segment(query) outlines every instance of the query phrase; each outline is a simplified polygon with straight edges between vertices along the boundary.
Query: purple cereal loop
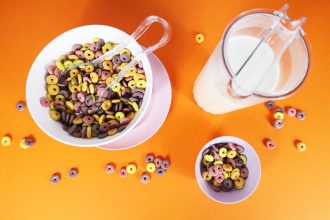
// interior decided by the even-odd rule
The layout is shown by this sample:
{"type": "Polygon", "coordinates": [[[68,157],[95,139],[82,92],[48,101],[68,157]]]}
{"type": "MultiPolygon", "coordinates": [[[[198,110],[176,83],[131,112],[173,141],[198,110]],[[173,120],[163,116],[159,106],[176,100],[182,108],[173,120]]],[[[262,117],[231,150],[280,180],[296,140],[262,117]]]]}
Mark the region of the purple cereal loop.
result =
{"type": "Polygon", "coordinates": [[[214,168],[217,172],[219,174],[224,172],[223,167],[220,165],[215,165],[214,168]]]}
{"type": "Polygon", "coordinates": [[[97,48],[96,43],[91,43],[93,44],[90,44],[88,48],[90,48],[88,49],[92,51],[95,52],[100,48],[97,48]]]}
{"type": "Polygon", "coordinates": [[[82,45],[80,44],[74,44],[71,49],[73,52],[74,52],[82,48],[82,45]]]}
{"type": "Polygon", "coordinates": [[[110,72],[108,71],[102,71],[101,73],[101,77],[105,79],[109,77],[110,77],[110,72]]]}
{"type": "Polygon", "coordinates": [[[71,95],[71,99],[74,101],[75,101],[79,100],[77,98],[77,92],[73,92],[71,95]]]}
{"type": "Polygon", "coordinates": [[[103,47],[105,43],[103,39],[101,39],[96,43],[96,47],[98,51],[99,50],[103,47]]]}
{"type": "Polygon", "coordinates": [[[72,51],[70,51],[66,53],[66,56],[73,55],[75,53],[72,51]]]}
{"type": "Polygon", "coordinates": [[[84,83],[86,81],[90,83],[92,83],[92,82],[89,77],[86,76],[84,77],[83,78],[84,83]]]}
{"type": "Polygon", "coordinates": [[[77,50],[76,52],[75,50],[75,54],[81,59],[84,59],[85,58],[84,53],[83,51],[77,50]]]}
{"type": "Polygon", "coordinates": [[[47,70],[49,74],[54,74],[54,73],[56,66],[52,64],[50,65],[48,65],[47,70]]]}
{"type": "Polygon", "coordinates": [[[74,105],[74,110],[77,112],[79,112],[81,108],[81,103],[80,102],[76,102],[74,105]]]}
{"type": "Polygon", "coordinates": [[[217,183],[222,183],[224,179],[224,175],[221,173],[217,175],[214,179],[217,183]]]}
{"type": "Polygon", "coordinates": [[[57,67],[54,69],[54,75],[59,76],[61,72],[57,67]]]}
{"type": "Polygon", "coordinates": [[[235,144],[234,144],[230,142],[226,144],[228,145],[228,146],[231,150],[235,150],[236,148],[235,144]]]}
{"type": "Polygon", "coordinates": [[[102,56],[104,54],[100,51],[96,51],[95,54],[95,58],[98,58],[102,56]]]}
{"type": "Polygon", "coordinates": [[[77,95],[77,100],[78,98],[79,102],[83,103],[85,100],[85,95],[81,92],[80,91],[77,95]]]}
{"type": "Polygon", "coordinates": [[[210,174],[210,175],[214,176],[213,177],[218,175],[218,171],[216,170],[214,166],[210,166],[208,170],[208,171],[210,174]]]}

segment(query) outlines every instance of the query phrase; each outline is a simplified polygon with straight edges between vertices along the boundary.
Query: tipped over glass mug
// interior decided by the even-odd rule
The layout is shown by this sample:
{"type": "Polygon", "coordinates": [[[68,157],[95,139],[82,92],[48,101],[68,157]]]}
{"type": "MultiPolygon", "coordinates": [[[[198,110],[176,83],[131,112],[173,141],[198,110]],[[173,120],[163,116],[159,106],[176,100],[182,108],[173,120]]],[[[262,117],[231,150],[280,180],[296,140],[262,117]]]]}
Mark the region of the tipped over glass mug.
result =
{"type": "Polygon", "coordinates": [[[203,109],[208,112],[215,114],[221,114],[254,105],[269,100],[283,99],[291,95],[302,85],[306,78],[310,64],[310,56],[304,32],[302,28],[306,21],[305,17],[295,20],[291,20],[287,14],[288,5],[284,5],[279,11],[253,10],[245,12],[233,21],[227,28],[222,39],[213,52],[199,75],[195,81],[193,91],[196,102],[203,109]]]}

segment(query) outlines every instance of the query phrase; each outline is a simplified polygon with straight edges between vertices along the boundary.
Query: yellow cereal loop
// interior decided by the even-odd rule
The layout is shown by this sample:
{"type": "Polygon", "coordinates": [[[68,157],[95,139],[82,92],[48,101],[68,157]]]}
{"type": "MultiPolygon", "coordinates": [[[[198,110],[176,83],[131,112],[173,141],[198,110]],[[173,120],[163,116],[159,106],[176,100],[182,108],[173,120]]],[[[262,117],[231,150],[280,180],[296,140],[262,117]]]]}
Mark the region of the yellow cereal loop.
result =
{"type": "Polygon", "coordinates": [[[227,179],[230,177],[229,173],[227,172],[222,173],[224,174],[224,178],[227,179]]]}
{"type": "Polygon", "coordinates": [[[90,74],[90,78],[93,83],[97,83],[98,81],[98,74],[94,72],[91,72],[90,74]]]}
{"type": "Polygon", "coordinates": [[[26,145],[25,140],[23,139],[19,142],[19,146],[23,149],[27,149],[31,146],[26,145]]]}
{"type": "Polygon", "coordinates": [[[232,173],[239,173],[240,175],[240,170],[237,168],[236,168],[232,170],[232,173]]]}
{"type": "Polygon", "coordinates": [[[79,87],[75,85],[71,85],[73,86],[69,87],[70,92],[74,93],[72,92],[78,92],[79,88],[79,87]]]}
{"type": "Polygon", "coordinates": [[[102,48],[102,50],[103,54],[104,54],[111,50],[112,49],[112,45],[110,43],[106,43],[102,48]]]}
{"type": "Polygon", "coordinates": [[[130,82],[129,80],[128,87],[131,89],[135,88],[136,84],[136,82],[132,80],[130,82]]]}
{"type": "Polygon", "coordinates": [[[240,172],[232,172],[231,175],[231,179],[234,180],[238,179],[240,176],[240,172]]]}
{"type": "Polygon", "coordinates": [[[67,57],[71,60],[77,60],[80,58],[76,55],[70,55],[67,57]]]}
{"type": "Polygon", "coordinates": [[[5,136],[1,138],[1,145],[5,147],[10,146],[12,141],[10,137],[11,136],[5,136]]]}
{"type": "Polygon", "coordinates": [[[58,77],[54,75],[48,75],[46,78],[46,80],[47,84],[52,85],[57,84],[58,80],[58,77]]]}
{"type": "Polygon", "coordinates": [[[118,112],[115,114],[115,118],[119,121],[121,121],[124,117],[125,119],[125,114],[122,112],[118,112]]]}
{"type": "Polygon", "coordinates": [[[279,120],[283,120],[284,118],[284,114],[281,112],[277,112],[274,114],[274,118],[279,120]]]}
{"type": "Polygon", "coordinates": [[[46,96],[49,100],[53,100],[53,96],[49,93],[48,92],[46,96]]]}
{"type": "Polygon", "coordinates": [[[101,106],[104,111],[105,111],[109,110],[112,106],[112,104],[110,100],[105,100],[102,104],[101,106]]]}
{"type": "Polygon", "coordinates": [[[224,163],[220,160],[216,160],[214,163],[214,165],[222,165],[224,163]]]}
{"type": "Polygon", "coordinates": [[[245,182],[244,178],[240,177],[239,177],[234,181],[234,185],[235,189],[242,189],[244,187],[245,183],[245,182]]]}
{"type": "Polygon", "coordinates": [[[303,152],[307,149],[307,145],[306,144],[302,142],[298,142],[296,145],[296,147],[299,152],[303,152]]]}
{"type": "Polygon", "coordinates": [[[137,68],[136,67],[132,67],[128,72],[128,73],[133,74],[130,76],[134,76],[134,74],[138,73],[137,72],[137,68]]]}
{"type": "Polygon", "coordinates": [[[128,102],[133,108],[136,113],[139,109],[139,107],[137,103],[135,102],[128,102]]]}
{"type": "Polygon", "coordinates": [[[113,75],[110,77],[115,78],[119,75],[117,74],[111,74],[113,75]]]}
{"type": "Polygon", "coordinates": [[[156,167],[154,163],[148,163],[146,166],[146,168],[147,172],[151,173],[155,171],[156,167]]]}
{"type": "Polygon", "coordinates": [[[204,157],[205,160],[209,162],[212,162],[214,159],[215,158],[211,155],[207,155],[207,153],[204,157]]]}
{"type": "Polygon", "coordinates": [[[71,69],[70,72],[70,76],[73,77],[79,74],[79,71],[75,68],[73,69],[71,69]]]}
{"type": "Polygon", "coordinates": [[[73,64],[78,65],[84,63],[84,61],[80,59],[76,60],[75,61],[74,59],[73,64]]]}
{"type": "Polygon", "coordinates": [[[111,136],[115,135],[118,131],[118,129],[116,128],[112,129],[111,129],[106,133],[110,136],[111,136]]]}
{"type": "Polygon", "coordinates": [[[136,84],[137,88],[144,89],[146,88],[146,83],[147,85],[146,81],[142,80],[140,80],[136,82],[136,84]]]}
{"type": "Polygon", "coordinates": [[[135,73],[133,77],[134,81],[138,82],[137,81],[141,80],[145,80],[145,78],[146,80],[145,75],[138,73],[136,73],[136,75],[135,73]]]}
{"type": "Polygon", "coordinates": [[[88,43],[84,43],[83,46],[85,48],[87,48],[92,44],[88,43]]]}
{"type": "Polygon", "coordinates": [[[112,89],[115,93],[116,92],[120,91],[121,85],[119,82],[117,82],[113,85],[112,89]]]}
{"type": "Polygon", "coordinates": [[[54,110],[55,109],[54,102],[52,101],[49,106],[50,110],[54,110]]]}
{"type": "Polygon", "coordinates": [[[202,175],[203,180],[209,181],[210,179],[211,181],[212,176],[208,171],[204,171],[202,175]]]}
{"type": "Polygon", "coordinates": [[[134,174],[136,171],[137,170],[136,165],[132,164],[129,164],[126,168],[126,170],[128,174],[134,174]]]}
{"type": "Polygon", "coordinates": [[[228,150],[227,157],[230,158],[234,158],[237,154],[238,153],[234,150],[230,150],[229,152],[228,150]]]}
{"type": "Polygon", "coordinates": [[[129,118],[131,120],[134,118],[135,114],[134,112],[130,112],[127,116],[127,118],[129,118]]]}
{"type": "Polygon", "coordinates": [[[117,67],[117,70],[121,71],[127,64],[128,63],[122,63],[121,65],[117,67]]]}
{"type": "Polygon", "coordinates": [[[57,60],[55,63],[56,67],[60,70],[63,71],[65,68],[61,61],[57,60]]]}
{"type": "Polygon", "coordinates": [[[246,164],[247,162],[247,157],[243,154],[242,153],[239,157],[243,160],[243,164],[246,164]]]}
{"type": "Polygon", "coordinates": [[[73,120],[73,124],[78,125],[78,124],[82,124],[83,123],[83,119],[81,118],[74,118],[73,120]]]}
{"type": "Polygon", "coordinates": [[[52,85],[48,86],[48,93],[52,95],[57,95],[59,92],[59,87],[56,85],[52,85]]]}
{"type": "Polygon", "coordinates": [[[53,120],[57,121],[61,119],[61,114],[58,112],[54,110],[51,110],[50,112],[50,116],[53,120]]]}
{"type": "Polygon", "coordinates": [[[93,51],[89,50],[86,50],[84,53],[84,55],[87,60],[91,60],[94,59],[95,55],[93,51]]]}
{"type": "Polygon", "coordinates": [[[136,74],[135,73],[127,72],[125,75],[125,77],[132,77],[136,74]]]}
{"type": "Polygon", "coordinates": [[[196,42],[198,43],[202,43],[203,42],[205,38],[203,34],[197,34],[195,37],[196,42]]]}
{"type": "Polygon", "coordinates": [[[102,124],[104,122],[105,116],[106,115],[101,115],[99,118],[98,122],[100,123],[98,124],[102,124]]]}
{"type": "Polygon", "coordinates": [[[99,115],[95,114],[93,114],[93,116],[95,120],[95,121],[99,121],[99,115]]]}
{"type": "Polygon", "coordinates": [[[63,55],[59,56],[57,60],[61,62],[66,59],[66,55],[63,55]]]}
{"type": "Polygon", "coordinates": [[[64,64],[65,69],[69,67],[73,64],[73,62],[68,60],[69,61],[65,61],[64,64]]]}
{"type": "Polygon", "coordinates": [[[114,78],[111,77],[107,78],[105,82],[106,82],[106,85],[109,86],[110,84],[113,80],[113,79],[114,78]]]}
{"type": "Polygon", "coordinates": [[[64,102],[65,100],[64,96],[62,95],[58,95],[55,97],[55,101],[60,101],[64,102]]]}
{"type": "Polygon", "coordinates": [[[104,64],[102,64],[104,69],[108,70],[112,70],[112,63],[109,61],[107,60],[102,63],[104,64]]]}
{"type": "Polygon", "coordinates": [[[125,53],[129,55],[130,57],[131,53],[127,48],[125,48],[123,49],[119,52],[120,54],[121,55],[125,53]]]}
{"type": "Polygon", "coordinates": [[[115,119],[115,116],[113,115],[106,115],[106,118],[109,119],[115,119]]]}
{"type": "Polygon", "coordinates": [[[95,93],[94,86],[93,84],[90,84],[89,87],[90,94],[94,94],[95,93]]]}
{"type": "Polygon", "coordinates": [[[227,171],[232,171],[232,166],[228,165],[229,164],[224,164],[223,167],[224,170],[227,171]]]}
{"type": "Polygon", "coordinates": [[[82,82],[82,77],[79,73],[77,76],[78,80],[78,83],[81,84],[82,82]]]}
{"type": "Polygon", "coordinates": [[[120,103],[122,101],[119,99],[114,99],[110,101],[113,103],[120,103]]]}
{"type": "Polygon", "coordinates": [[[93,43],[96,43],[101,40],[100,38],[96,37],[95,36],[92,40],[93,43]]]}
{"type": "Polygon", "coordinates": [[[92,131],[91,126],[88,126],[86,132],[86,136],[87,138],[91,138],[92,136],[92,131]]]}
{"type": "Polygon", "coordinates": [[[88,91],[87,90],[88,85],[86,81],[82,83],[82,91],[84,92],[88,91]]]}
{"type": "Polygon", "coordinates": [[[65,103],[66,107],[70,110],[73,110],[74,108],[74,104],[70,101],[66,101],[65,103]]]}
{"type": "Polygon", "coordinates": [[[89,73],[93,72],[94,70],[94,66],[92,65],[87,65],[85,69],[86,72],[89,73]]]}

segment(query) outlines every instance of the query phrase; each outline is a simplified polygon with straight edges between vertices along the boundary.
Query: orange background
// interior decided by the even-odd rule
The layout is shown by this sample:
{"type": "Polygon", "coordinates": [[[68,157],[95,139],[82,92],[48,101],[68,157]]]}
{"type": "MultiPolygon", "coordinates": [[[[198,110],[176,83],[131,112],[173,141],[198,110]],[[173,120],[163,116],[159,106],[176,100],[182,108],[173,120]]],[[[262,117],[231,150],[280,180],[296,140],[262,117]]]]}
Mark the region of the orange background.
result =
{"type": "MultiPolygon", "coordinates": [[[[326,0],[310,1],[286,0],[290,4],[289,15],[294,18],[305,15],[308,20],[304,28],[311,46],[312,66],[308,80],[297,94],[285,100],[276,103],[280,106],[293,105],[306,111],[307,119],[303,122],[287,117],[285,127],[280,130],[273,129],[268,121],[269,113],[263,104],[223,115],[212,115],[203,111],[195,104],[192,94],[193,82],[220,38],[227,24],[239,13],[254,8],[279,9],[286,1],[247,0],[223,1],[156,1],[152,0],[136,1],[90,1],[86,0],[74,1],[27,1],[9,0],[0,2],[0,49],[1,72],[0,77],[0,112],[1,118],[0,135],[12,134],[13,144],[9,147],[0,147],[0,220],[34,219],[68,219],[72,220],[107,219],[288,219],[330,219],[330,191],[329,158],[330,148],[329,68],[330,64],[329,17],[330,2],[326,0]],[[34,123],[27,110],[20,112],[15,111],[15,102],[25,98],[25,83],[30,66],[43,47],[58,35],[74,27],[90,24],[104,24],[114,26],[131,33],[144,17],[155,14],[168,20],[172,24],[173,34],[170,43],[156,53],[168,70],[171,80],[174,94],[170,113],[162,128],[148,141],[133,149],[113,152],[94,148],[75,148],[57,142],[44,134],[34,123]],[[254,146],[259,155],[262,166],[262,177],[258,189],[249,199],[234,205],[222,205],[208,199],[199,189],[194,176],[195,159],[201,147],[211,139],[223,135],[239,136],[254,146]],[[171,157],[172,167],[164,177],[153,176],[151,185],[142,185],[139,181],[144,155],[149,152],[171,157]],[[119,167],[133,161],[140,165],[138,174],[122,180],[116,175],[106,175],[103,169],[108,161],[114,161],[119,167]],[[22,138],[31,134],[36,137],[38,143],[32,148],[24,150],[17,145],[22,138]],[[299,154],[293,144],[296,139],[301,139],[309,145],[307,151],[299,154]],[[278,144],[275,150],[267,150],[262,143],[264,137],[271,137],[278,144]],[[63,176],[61,183],[55,186],[49,182],[50,175],[58,170],[63,176]],[[80,170],[79,176],[73,180],[67,177],[68,169],[76,165],[80,170]],[[197,44],[193,39],[197,32],[204,33],[206,38],[204,44],[197,44]]],[[[143,45],[159,37],[154,29],[155,36],[149,35],[142,40],[143,45]]]]}

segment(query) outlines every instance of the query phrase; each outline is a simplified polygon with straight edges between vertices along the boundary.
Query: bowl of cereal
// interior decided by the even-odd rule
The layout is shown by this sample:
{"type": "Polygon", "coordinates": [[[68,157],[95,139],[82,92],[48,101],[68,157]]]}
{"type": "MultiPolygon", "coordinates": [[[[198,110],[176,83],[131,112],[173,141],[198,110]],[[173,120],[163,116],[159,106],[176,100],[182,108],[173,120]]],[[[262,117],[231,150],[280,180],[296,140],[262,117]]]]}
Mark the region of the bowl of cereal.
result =
{"type": "Polygon", "coordinates": [[[249,197],[256,189],[259,183],[261,175],[261,167],[259,158],[253,147],[243,140],[239,138],[230,136],[223,136],[214,139],[207,143],[201,150],[198,155],[195,166],[195,174],[197,182],[203,193],[213,200],[220,203],[227,204],[237,203],[242,201],[249,197]]]}
{"type": "Polygon", "coordinates": [[[102,25],[88,25],[69,30],[51,41],[39,54],[32,65],[27,79],[26,90],[26,97],[29,110],[33,119],[42,130],[51,137],[63,143],[74,146],[87,147],[104,145],[125,137],[133,127],[137,126],[148,107],[152,93],[153,78],[150,63],[146,55],[140,55],[137,63],[116,86],[111,89],[106,88],[117,76],[121,69],[133,59],[135,55],[140,53],[144,49],[132,38],[130,43],[117,54],[94,66],[93,61],[118,45],[119,41],[128,37],[128,34],[116,28],[102,25]],[[68,69],[67,73],[62,77],[63,71],[68,69]],[[76,68],[68,68],[72,66],[76,68]]]}

